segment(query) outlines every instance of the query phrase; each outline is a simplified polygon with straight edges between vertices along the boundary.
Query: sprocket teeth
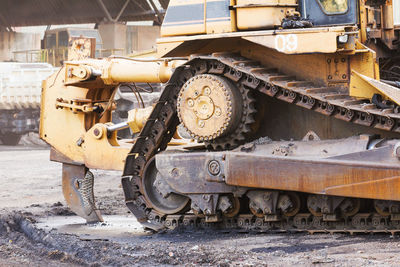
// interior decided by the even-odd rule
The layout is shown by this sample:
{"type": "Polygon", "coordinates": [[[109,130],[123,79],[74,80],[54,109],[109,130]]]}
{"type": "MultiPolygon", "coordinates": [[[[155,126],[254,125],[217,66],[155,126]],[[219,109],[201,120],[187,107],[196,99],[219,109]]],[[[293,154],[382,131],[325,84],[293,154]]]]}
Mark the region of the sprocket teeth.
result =
{"type": "Polygon", "coordinates": [[[247,126],[243,127],[243,131],[244,133],[248,133],[252,131],[251,130],[250,126],[246,125],[247,126]]]}
{"type": "Polygon", "coordinates": [[[245,140],[245,136],[242,134],[238,134],[240,135],[236,136],[237,140],[241,141],[244,140],[245,140]]]}
{"type": "Polygon", "coordinates": [[[249,124],[255,123],[255,119],[253,118],[247,118],[245,124],[246,122],[246,126],[247,128],[249,124]]]}
{"type": "Polygon", "coordinates": [[[250,107],[248,111],[249,113],[253,114],[257,112],[257,111],[254,107],[250,107]]]}
{"type": "Polygon", "coordinates": [[[209,142],[206,141],[207,146],[209,143],[214,150],[221,150],[232,149],[236,147],[241,144],[243,144],[249,134],[253,131],[251,126],[255,121],[254,115],[257,111],[255,108],[255,104],[256,100],[253,96],[251,89],[247,89],[242,84],[239,88],[242,93],[243,103],[243,108],[242,117],[240,121],[240,125],[238,125],[236,130],[231,134],[222,138],[218,138],[209,142]]]}

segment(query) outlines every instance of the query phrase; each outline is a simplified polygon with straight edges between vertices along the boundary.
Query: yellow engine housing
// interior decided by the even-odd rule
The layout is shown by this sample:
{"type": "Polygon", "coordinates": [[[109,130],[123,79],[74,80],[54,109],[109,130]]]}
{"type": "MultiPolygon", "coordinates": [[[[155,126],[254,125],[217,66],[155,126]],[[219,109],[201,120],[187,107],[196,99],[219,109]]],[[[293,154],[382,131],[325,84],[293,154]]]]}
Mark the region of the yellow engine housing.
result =
{"type": "Polygon", "coordinates": [[[234,32],[238,30],[270,29],[280,25],[282,20],[288,12],[294,12],[297,5],[296,0],[236,0],[171,0],[161,29],[161,37],[171,36],[234,32]],[[253,19],[257,16],[257,20],[253,19]]]}

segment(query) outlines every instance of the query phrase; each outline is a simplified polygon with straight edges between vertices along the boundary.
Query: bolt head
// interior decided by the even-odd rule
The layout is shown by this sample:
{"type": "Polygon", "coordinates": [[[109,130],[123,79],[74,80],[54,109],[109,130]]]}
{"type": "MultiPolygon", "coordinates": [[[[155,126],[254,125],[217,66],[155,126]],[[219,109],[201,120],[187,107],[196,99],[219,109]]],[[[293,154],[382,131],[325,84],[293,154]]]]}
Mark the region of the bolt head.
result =
{"type": "Polygon", "coordinates": [[[94,134],[95,138],[100,139],[103,135],[103,130],[100,128],[95,128],[93,131],[93,136],[94,134]]]}
{"type": "Polygon", "coordinates": [[[171,171],[171,175],[176,178],[177,177],[179,176],[179,169],[175,168],[174,167],[171,171]]]}
{"type": "Polygon", "coordinates": [[[210,199],[210,195],[208,195],[204,194],[203,197],[204,200],[208,202],[209,200],[210,202],[211,197],[210,199]]]}
{"type": "Polygon", "coordinates": [[[74,185],[76,189],[80,189],[81,180],[80,182],[79,179],[77,179],[74,181],[74,185]]]}
{"type": "Polygon", "coordinates": [[[218,106],[215,110],[216,117],[217,116],[221,116],[222,112],[220,108],[218,106]]]}

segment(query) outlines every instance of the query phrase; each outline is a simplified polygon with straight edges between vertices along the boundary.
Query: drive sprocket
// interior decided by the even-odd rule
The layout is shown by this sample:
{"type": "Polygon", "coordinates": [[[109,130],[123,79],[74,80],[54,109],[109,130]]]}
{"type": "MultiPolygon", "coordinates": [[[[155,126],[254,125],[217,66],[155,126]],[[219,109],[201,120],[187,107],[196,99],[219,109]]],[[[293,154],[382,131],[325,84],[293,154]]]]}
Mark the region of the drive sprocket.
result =
{"type": "Polygon", "coordinates": [[[253,126],[255,124],[256,120],[255,116],[257,111],[255,107],[256,101],[252,94],[251,90],[247,88],[243,85],[240,85],[239,88],[242,98],[242,112],[239,123],[235,130],[230,134],[209,142],[206,142],[207,147],[211,148],[214,150],[221,150],[232,149],[242,144],[247,140],[248,141],[252,134],[255,130],[253,126]]]}
{"type": "Polygon", "coordinates": [[[208,74],[201,74],[193,77],[186,82],[180,91],[177,103],[177,110],[180,121],[187,132],[195,139],[199,141],[203,141],[214,149],[228,149],[240,144],[240,141],[245,139],[245,134],[250,131],[249,124],[254,122],[253,114],[256,113],[252,103],[254,100],[249,96],[249,91],[239,84],[240,88],[227,78],[216,75],[208,74]]]}

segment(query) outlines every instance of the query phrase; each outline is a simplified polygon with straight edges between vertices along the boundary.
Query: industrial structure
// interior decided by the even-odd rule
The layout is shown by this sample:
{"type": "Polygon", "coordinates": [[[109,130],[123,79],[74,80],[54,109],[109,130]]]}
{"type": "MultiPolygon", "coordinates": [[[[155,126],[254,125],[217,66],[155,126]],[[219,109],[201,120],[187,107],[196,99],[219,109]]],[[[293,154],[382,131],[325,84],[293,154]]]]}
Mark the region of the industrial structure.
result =
{"type": "MultiPolygon", "coordinates": [[[[70,2],[60,1],[20,1],[17,6],[14,1],[2,1],[0,15],[0,61],[8,61],[0,63],[0,138],[3,144],[9,144],[16,145],[23,134],[38,131],[39,117],[40,92],[41,82],[51,74],[67,60],[104,57],[113,54],[121,55],[153,52],[155,47],[155,40],[159,37],[160,23],[163,18],[165,3],[156,1],[99,1],[74,1],[70,2]],[[48,25],[43,37],[40,33],[18,32],[20,26],[48,25]],[[52,25],[65,24],[77,24],[88,23],[94,24],[95,28],[69,27],[59,27],[53,28],[52,25]],[[152,25],[139,25],[131,26],[126,24],[127,21],[145,21],[153,21],[152,25]]],[[[117,96],[127,105],[134,107],[129,94],[121,93],[117,96]]],[[[120,107],[116,113],[125,114],[125,110],[120,107]]],[[[114,121],[119,120],[114,115],[114,121]]]]}
{"type": "Polygon", "coordinates": [[[77,24],[95,24],[95,28],[98,29],[103,40],[102,49],[115,50],[115,49],[122,50],[127,54],[152,48],[155,40],[159,35],[159,26],[162,21],[168,1],[148,0],[131,1],[133,0],[118,0],[106,1],[102,0],[80,1],[75,0],[66,2],[61,0],[29,1],[23,0],[16,5],[14,1],[6,0],[1,2],[2,8],[0,12],[0,61],[14,59],[13,51],[26,52],[30,50],[39,50],[44,47],[41,44],[41,36],[38,34],[14,32],[15,27],[47,25],[49,30],[52,25],[77,24]],[[136,22],[147,21],[153,22],[154,27],[148,26],[127,26],[126,21],[132,21],[136,22]]]}

